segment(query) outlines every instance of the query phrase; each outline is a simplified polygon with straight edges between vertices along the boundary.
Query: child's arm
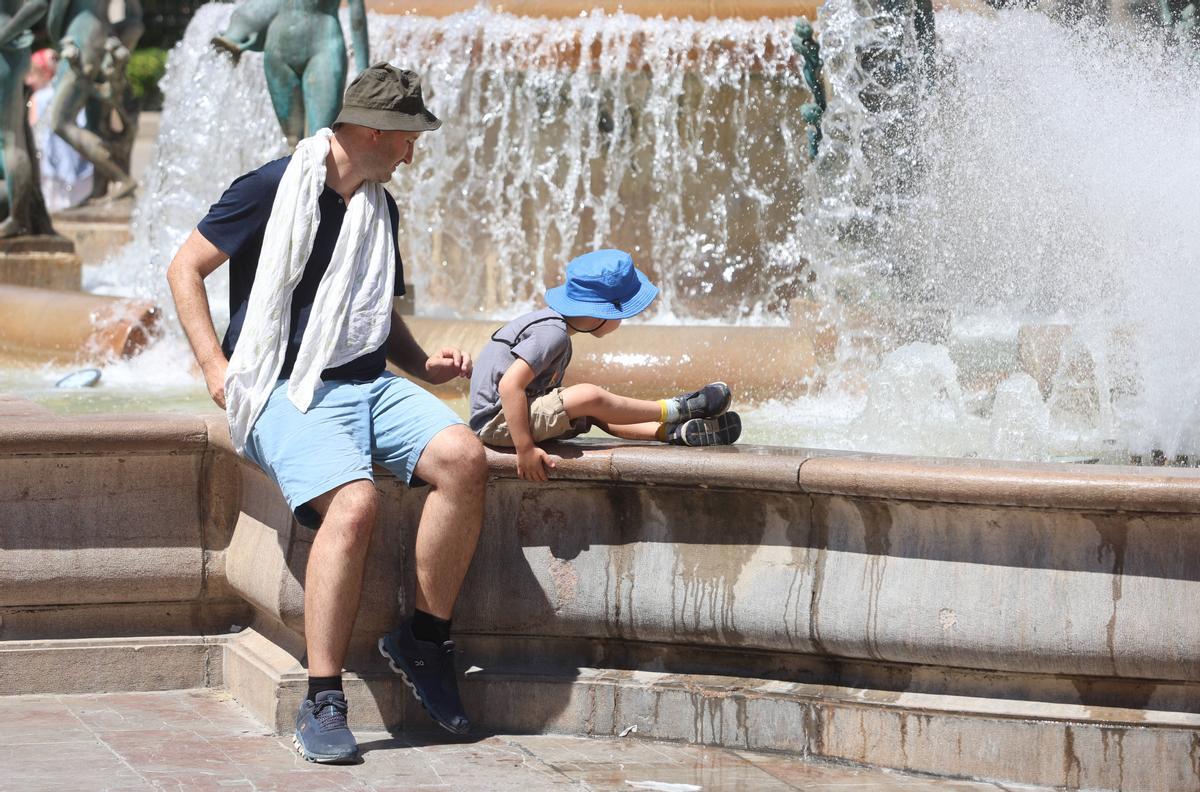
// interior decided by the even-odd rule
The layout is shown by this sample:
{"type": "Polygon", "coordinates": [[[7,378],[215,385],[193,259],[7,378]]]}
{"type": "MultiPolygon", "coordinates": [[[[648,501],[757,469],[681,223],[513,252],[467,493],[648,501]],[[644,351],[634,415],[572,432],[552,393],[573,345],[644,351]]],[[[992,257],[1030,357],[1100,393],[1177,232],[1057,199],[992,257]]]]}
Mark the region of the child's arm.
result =
{"type": "Polygon", "coordinates": [[[547,467],[555,467],[554,458],[534,444],[529,422],[529,406],[525,390],[536,374],[525,360],[517,358],[502,376],[498,385],[502,409],[509,432],[517,452],[517,465],[519,478],[531,481],[548,481],[547,467]]]}

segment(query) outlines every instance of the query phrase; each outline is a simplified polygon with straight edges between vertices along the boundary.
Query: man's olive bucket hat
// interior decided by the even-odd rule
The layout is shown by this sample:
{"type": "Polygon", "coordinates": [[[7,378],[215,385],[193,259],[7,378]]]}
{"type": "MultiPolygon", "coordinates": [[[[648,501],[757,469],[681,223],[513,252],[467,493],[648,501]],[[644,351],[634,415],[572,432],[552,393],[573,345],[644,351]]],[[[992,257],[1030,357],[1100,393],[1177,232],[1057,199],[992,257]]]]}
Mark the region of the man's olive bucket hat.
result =
{"type": "Polygon", "coordinates": [[[384,61],[370,66],[355,77],[345,92],[342,108],[334,123],[348,123],[385,131],[401,131],[424,132],[438,129],[443,122],[425,107],[422,95],[420,76],[415,72],[396,68],[384,61]]]}

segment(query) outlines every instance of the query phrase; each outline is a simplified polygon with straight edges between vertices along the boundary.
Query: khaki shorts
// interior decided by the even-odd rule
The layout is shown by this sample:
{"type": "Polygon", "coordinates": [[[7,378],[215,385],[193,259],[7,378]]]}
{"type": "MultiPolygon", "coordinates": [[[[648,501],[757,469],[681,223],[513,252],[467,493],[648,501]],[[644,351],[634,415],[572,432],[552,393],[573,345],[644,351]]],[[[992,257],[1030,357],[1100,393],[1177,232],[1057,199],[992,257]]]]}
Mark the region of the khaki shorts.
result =
{"type": "MultiPolygon", "coordinates": [[[[535,442],[553,439],[575,437],[590,430],[590,422],[586,416],[573,420],[568,417],[562,399],[562,388],[557,388],[531,401],[529,405],[531,433],[535,442]]],[[[483,443],[495,446],[514,447],[503,411],[500,411],[477,433],[483,443]]]]}

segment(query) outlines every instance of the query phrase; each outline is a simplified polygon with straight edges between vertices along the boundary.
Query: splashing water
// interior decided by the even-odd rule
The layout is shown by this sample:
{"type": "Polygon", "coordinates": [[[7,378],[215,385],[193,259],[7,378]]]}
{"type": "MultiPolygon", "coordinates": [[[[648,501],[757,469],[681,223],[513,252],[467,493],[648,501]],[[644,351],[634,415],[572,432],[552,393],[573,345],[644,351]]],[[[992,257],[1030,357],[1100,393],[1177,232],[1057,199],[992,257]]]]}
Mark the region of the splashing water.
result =
{"type": "MultiPolygon", "coordinates": [[[[417,160],[392,182],[403,217],[402,251],[423,315],[505,318],[531,305],[573,255],[599,245],[625,246],[664,288],[652,321],[781,323],[809,301],[837,330],[837,348],[808,395],[782,393],[763,409],[746,412],[746,439],[901,452],[1037,459],[1124,449],[1200,453],[1195,421],[1200,383],[1200,355],[1184,328],[1200,293],[1195,217],[1200,210],[1200,84],[1195,63],[1158,41],[1121,28],[1066,27],[1034,11],[937,14],[943,69],[917,87],[882,82],[862,63],[861,52],[910,46],[912,30],[897,28],[860,0],[828,0],[818,21],[831,90],[824,152],[810,167],[798,108],[808,97],[794,68],[788,20],[665,21],[596,13],[569,20],[524,19],[479,9],[441,19],[371,16],[372,53],[423,72],[429,104],[447,123],[420,140],[417,160]]],[[[207,46],[232,7],[201,7],[169,62],[160,142],[134,220],[134,241],[120,256],[86,273],[93,290],[152,297],[170,307],[162,274],[176,247],[234,176],[285,152],[255,54],[235,66],[207,46]]],[[[209,289],[218,314],[225,309],[221,283],[209,289]]]]}
{"type": "MultiPolygon", "coordinates": [[[[597,14],[569,20],[527,19],[477,10],[442,19],[373,15],[370,25],[372,52],[421,71],[430,106],[447,121],[441,130],[422,136],[413,166],[401,168],[392,184],[404,217],[401,250],[415,285],[419,312],[429,315],[506,317],[533,302],[560,277],[566,260],[602,245],[628,248],[662,285],[659,317],[733,320],[778,306],[779,285],[758,275],[771,265],[768,242],[790,235],[804,159],[799,108],[804,95],[791,68],[787,26],[763,21],[679,22],[597,14]]],[[[138,290],[164,301],[162,275],[172,250],[235,176],[284,151],[261,73],[261,57],[247,53],[236,68],[207,44],[232,12],[226,4],[200,8],[169,62],[159,148],[133,229],[140,249],[90,274],[89,284],[102,290],[127,288],[133,260],[138,290]]],[[[798,279],[796,262],[776,262],[780,280],[798,279]]]]}

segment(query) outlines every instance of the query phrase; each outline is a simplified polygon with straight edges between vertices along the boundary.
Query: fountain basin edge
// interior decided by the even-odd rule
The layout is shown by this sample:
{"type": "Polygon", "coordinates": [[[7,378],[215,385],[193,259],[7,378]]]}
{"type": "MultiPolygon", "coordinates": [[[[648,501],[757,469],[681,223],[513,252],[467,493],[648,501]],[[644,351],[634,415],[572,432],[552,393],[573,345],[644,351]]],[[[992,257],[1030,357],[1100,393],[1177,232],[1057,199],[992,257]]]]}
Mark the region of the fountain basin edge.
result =
{"type": "MultiPolygon", "coordinates": [[[[489,451],[488,518],[454,623],[470,672],[464,683],[472,715],[483,728],[613,735],[636,722],[639,736],[776,750],[946,775],[1076,787],[1194,789],[1198,780],[1200,646],[1194,616],[1200,601],[1200,478],[1185,471],[939,460],[746,446],[715,450],[588,442],[555,446],[564,459],[551,483],[518,482],[511,455],[489,451]]],[[[295,524],[272,482],[233,454],[221,419],[161,415],[64,418],[0,403],[0,530],[6,549],[0,556],[0,679],[10,693],[223,685],[265,722],[285,729],[302,691],[302,577],[313,533],[295,524]],[[82,651],[103,659],[91,675],[66,673],[64,659],[82,651]]],[[[380,474],[382,501],[348,667],[357,725],[422,727],[428,722],[374,653],[374,638],[404,610],[412,588],[396,592],[424,495],[380,474]]]]}

